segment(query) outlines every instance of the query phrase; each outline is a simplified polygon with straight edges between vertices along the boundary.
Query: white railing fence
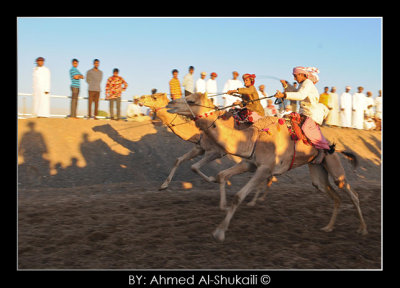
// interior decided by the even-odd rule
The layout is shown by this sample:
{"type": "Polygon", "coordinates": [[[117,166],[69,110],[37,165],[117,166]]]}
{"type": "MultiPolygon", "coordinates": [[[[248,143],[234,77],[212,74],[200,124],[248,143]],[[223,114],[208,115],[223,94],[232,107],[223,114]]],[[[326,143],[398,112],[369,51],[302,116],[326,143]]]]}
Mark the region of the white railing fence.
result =
{"type": "MultiPolygon", "coordinates": [[[[25,116],[33,116],[33,114],[27,113],[26,114],[26,109],[25,104],[26,106],[26,101],[25,97],[28,96],[32,97],[32,93],[18,93],[18,96],[25,96],[22,100],[22,113],[18,112],[18,116],[19,118],[23,118],[25,116]]],[[[70,96],[50,94],[49,97],[54,98],[59,98],[70,99],[73,97],[71,96],[70,96]]],[[[70,114],[50,114],[50,117],[66,117],[70,114]]],[[[89,98],[87,97],[78,97],[78,100],[86,100],[89,98]]],[[[133,100],[131,100],[121,99],[121,102],[133,102],[133,100]]],[[[95,116],[98,118],[106,119],[108,117],[100,116],[95,116]]],[[[99,101],[106,101],[105,98],[100,98],[99,101]]],[[[84,118],[87,116],[76,116],[79,118],[84,118]]]]}

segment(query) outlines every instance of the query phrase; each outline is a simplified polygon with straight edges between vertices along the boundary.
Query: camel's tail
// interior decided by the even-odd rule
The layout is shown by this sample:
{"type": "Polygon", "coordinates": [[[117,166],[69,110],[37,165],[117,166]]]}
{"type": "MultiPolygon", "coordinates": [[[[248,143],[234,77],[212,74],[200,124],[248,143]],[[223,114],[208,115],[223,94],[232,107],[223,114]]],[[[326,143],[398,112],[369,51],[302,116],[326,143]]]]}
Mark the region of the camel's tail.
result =
{"type": "Polygon", "coordinates": [[[354,170],[358,167],[358,161],[356,156],[352,153],[344,151],[336,151],[342,153],[345,157],[346,158],[350,161],[352,165],[354,170]]]}
{"type": "Polygon", "coordinates": [[[336,144],[334,143],[328,147],[330,147],[330,149],[325,151],[327,151],[327,153],[332,154],[335,152],[337,152],[342,153],[345,157],[346,158],[350,161],[352,165],[354,170],[358,167],[358,161],[356,156],[352,153],[341,150],[336,150],[335,148],[336,144]]]}

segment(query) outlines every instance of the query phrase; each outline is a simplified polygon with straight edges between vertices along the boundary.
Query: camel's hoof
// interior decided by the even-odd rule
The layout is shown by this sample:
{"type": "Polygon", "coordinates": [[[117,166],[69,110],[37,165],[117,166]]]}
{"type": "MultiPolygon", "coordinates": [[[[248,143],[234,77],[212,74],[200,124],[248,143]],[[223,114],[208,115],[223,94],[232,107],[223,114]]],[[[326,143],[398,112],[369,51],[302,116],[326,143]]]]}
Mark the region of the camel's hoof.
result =
{"type": "Polygon", "coordinates": [[[216,177],[210,176],[209,178],[209,182],[212,183],[217,183],[217,181],[216,177]]]}
{"type": "Polygon", "coordinates": [[[224,231],[219,229],[218,227],[214,232],[213,235],[214,239],[220,242],[223,242],[225,238],[225,233],[224,231]]]}
{"type": "Polygon", "coordinates": [[[325,232],[329,232],[333,231],[333,227],[327,226],[324,227],[320,229],[325,232]]]}
{"type": "Polygon", "coordinates": [[[224,212],[228,211],[228,207],[225,205],[220,205],[220,207],[219,207],[221,211],[225,211],[224,212]]]}
{"type": "Polygon", "coordinates": [[[160,190],[158,191],[164,190],[168,188],[168,185],[167,184],[163,184],[163,186],[162,184],[158,190],[160,190]]]}
{"type": "Polygon", "coordinates": [[[367,235],[368,233],[367,229],[365,228],[360,228],[356,231],[359,233],[363,236],[367,235]]]}
{"type": "Polygon", "coordinates": [[[252,201],[250,202],[249,202],[245,205],[252,207],[254,207],[256,205],[256,201],[252,201]]]}

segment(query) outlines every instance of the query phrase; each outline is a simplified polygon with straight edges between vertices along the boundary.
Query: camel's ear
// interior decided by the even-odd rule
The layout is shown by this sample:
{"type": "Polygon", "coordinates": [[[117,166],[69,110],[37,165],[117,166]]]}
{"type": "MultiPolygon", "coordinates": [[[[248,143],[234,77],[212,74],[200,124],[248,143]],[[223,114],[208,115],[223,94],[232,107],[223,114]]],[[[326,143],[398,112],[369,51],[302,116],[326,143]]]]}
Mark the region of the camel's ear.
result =
{"type": "Polygon", "coordinates": [[[202,93],[202,100],[207,100],[208,98],[208,94],[206,91],[203,95],[202,93]]]}

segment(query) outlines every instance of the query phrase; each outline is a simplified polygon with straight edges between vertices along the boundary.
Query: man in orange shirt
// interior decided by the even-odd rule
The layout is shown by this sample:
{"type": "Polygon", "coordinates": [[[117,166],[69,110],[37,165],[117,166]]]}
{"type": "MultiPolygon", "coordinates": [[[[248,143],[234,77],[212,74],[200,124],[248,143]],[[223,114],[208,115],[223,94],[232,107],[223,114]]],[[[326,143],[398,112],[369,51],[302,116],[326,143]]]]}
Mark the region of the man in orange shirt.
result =
{"type": "Polygon", "coordinates": [[[329,98],[330,96],[328,92],[329,88],[330,87],[324,87],[324,93],[320,94],[319,101],[319,103],[321,103],[325,105],[327,108],[328,106],[329,98]]]}
{"type": "Polygon", "coordinates": [[[178,78],[178,71],[177,69],[173,69],[172,72],[173,77],[169,82],[170,90],[171,100],[178,99],[182,97],[182,93],[180,85],[180,82],[178,78]]]}

